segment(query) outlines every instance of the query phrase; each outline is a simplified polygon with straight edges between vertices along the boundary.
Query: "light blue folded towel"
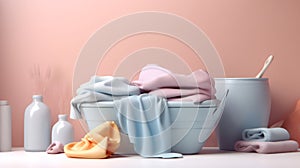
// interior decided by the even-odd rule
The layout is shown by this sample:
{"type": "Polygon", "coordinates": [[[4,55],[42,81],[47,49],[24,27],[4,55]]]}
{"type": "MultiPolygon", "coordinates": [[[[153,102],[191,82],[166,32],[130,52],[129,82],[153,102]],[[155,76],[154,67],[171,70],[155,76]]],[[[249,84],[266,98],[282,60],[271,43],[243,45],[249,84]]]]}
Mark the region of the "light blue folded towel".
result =
{"type": "Polygon", "coordinates": [[[289,140],[290,138],[289,132],[283,128],[254,128],[252,129],[247,129],[243,130],[242,135],[243,140],[248,141],[260,141],[271,142],[278,141],[289,140]]]}
{"type": "MultiPolygon", "coordinates": [[[[123,133],[128,134],[130,142],[133,143],[135,151],[139,154],[144,157],[154,157],[159,156],[159,154],[167,153],[171,151],[171,122],[167,101],[163,98],[154,95],[144,94],[131,96],[115,101],[115,106],[114,107],[117,112],[118,124],[120,128],[123,133]]],[[[178,156],[182,156],[180,153],[178,156]]],[[[178,155],[172,155],[173,157],[178,155]]]]}
{"type": "Polygon", "coordinates": [[[140,90],[137,86],[130,85],[130,83],[127,79],[123,77],[101,76],[93,76],[88,82],[81,85],[77,90],[77,96],[74,97],[71,101],[70,118],[75,119],[81,119],[82,117],[80,111],[80,107],[82,103],[92,103],[102,101],[110,101],[123,98],[132,95],[136,95],[140,94],[140,90]]]}

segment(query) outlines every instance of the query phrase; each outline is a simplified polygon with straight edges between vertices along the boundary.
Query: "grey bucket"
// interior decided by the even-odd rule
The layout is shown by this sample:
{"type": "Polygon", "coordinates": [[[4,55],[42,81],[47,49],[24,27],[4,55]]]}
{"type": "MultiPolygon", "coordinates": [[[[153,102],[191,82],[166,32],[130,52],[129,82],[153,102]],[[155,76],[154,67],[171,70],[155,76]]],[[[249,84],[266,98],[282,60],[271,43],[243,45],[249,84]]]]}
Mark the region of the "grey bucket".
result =
{"type": "Polygon", "coordinates": [[[226,102],[224,111],[217,128],[216,131],[219,147],[222,150],[234,150],[234,146],[235,142],[242,139],[242,132],[244,129],[262,127],[267,127],[269,119],[270,114],[271,102],[270,90],[269,85],[268,78],[215,78],[215,84],[217,92],[216,95],[217,98],[223,95],[224,91],[228,89],[229,91],[228,96],[226,102]]]}

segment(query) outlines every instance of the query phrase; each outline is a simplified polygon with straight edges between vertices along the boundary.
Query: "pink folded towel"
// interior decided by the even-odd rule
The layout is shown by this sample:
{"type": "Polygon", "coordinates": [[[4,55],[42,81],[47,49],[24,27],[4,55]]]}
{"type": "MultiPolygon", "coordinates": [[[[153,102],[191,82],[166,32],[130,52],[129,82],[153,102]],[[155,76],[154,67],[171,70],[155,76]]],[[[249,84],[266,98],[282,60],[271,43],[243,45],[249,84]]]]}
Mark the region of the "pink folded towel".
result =
{"type": "Polygon", "coordinates": [[[190,96],[198,94],[202,94],[207,96],[210,97],[211,93],[210,94],[209,90],[205,90],[197,88],[193,89],[187,89],[169,88],[160,88],[162,89],[157,89],[149,92],[149,94],[153,94],[161,97],[168,98],[176,98],[181,97],[190,96]]]}
{"type": "Polygon", "coordinates": [[[192,74],[186,75],[173,73],[170,71],[166,69],[156,65],[151,64],[144,67],[141,72],[138,80],[131,82],[134,84],[140,87],[141,89],[146,90],[155,90],[161,88],[175,88],[173,87],[182,88],[200,88],[206,90],[211,90],[215,93],[216,92],[212,89],[212,85],[210,77],[207,72],[200,69],[191,73],[192,74]]]}
{"type": "Polygon", "coordinates": [[[214,85],[214,81],[207,72],[200,69],[195,71],[188,75],[179,74],[173,73],[166,69],[156,65],[151,64],[144,67],[140,73],[138,80],[132,81],[132,84],[137,86],[141,89],[152,94],[166,98],[171,99],[187,101],[195,101],[199,102],[210,99],[214,99],[216,91],[214,85]],[[185,99],[180,99],[185,97],[185,99]]]}
{"type": "Polygon", "coordinates": [[[249,141],[237,141],[235,144],[235,150],[241,152],[255,152],[265,154],[274,153],[289,152],[293,152],[297,151],[299,146],[297,142],[293,140],[287,140],[283,141],[269,142],[249,141]]]}
{"type": "Polygon", "coordinates": [[[202,102],[202,101],[211,99],[211,97],[203,94],[194,94],[196,95],[184,96],[185,97],[170,98],[166,99],[169,101],[185,101],[198,102],[202,102]]]}

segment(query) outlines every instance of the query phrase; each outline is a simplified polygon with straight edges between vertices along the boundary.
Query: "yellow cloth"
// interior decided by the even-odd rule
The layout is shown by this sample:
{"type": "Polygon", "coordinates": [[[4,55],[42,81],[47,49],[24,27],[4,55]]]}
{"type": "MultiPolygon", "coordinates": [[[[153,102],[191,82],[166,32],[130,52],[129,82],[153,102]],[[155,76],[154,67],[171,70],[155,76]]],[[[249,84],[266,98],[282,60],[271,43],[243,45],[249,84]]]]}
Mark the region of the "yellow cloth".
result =
{"type": "Polygon", "coordinates": [[[93,159],[102,158],[106,158],[113,154],[118,148],[120,144],[120,134],[119,130],[117,126],[114,122],[110,121],[108,121],[102,124],[101,124],[92,130],[83,137],[80,142],[73,142],[68,144],[64,146],[64,150],[65,154],[69,157],[80,158],[88,158],[93,159]]]}

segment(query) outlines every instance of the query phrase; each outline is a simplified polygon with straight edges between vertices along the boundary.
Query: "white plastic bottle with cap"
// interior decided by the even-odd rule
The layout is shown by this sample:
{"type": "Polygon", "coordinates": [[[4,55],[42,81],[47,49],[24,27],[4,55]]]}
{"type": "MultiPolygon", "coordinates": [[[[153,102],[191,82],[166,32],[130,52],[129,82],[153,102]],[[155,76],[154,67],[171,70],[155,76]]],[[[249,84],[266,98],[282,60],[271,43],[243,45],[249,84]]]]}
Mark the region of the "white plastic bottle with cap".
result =
{"type": "Polygon", "coordinates": [[[46,150],[50,144],[51,138],[51,119],[50,110],[47,105],[43,103],[43,97],[40,95],[33,95],[33,102],[26,108],[24,118],[24,147],[25,151],[36,152],[42,151],[46,151],[46,150]]]}
{"type": "Polygon", "coordinates": [[[0,100],[0,152],[4,152],[11,151],[12,145],[12,121],[11,112],[11,108],[9,105],[7,100],[0,100]]]}

